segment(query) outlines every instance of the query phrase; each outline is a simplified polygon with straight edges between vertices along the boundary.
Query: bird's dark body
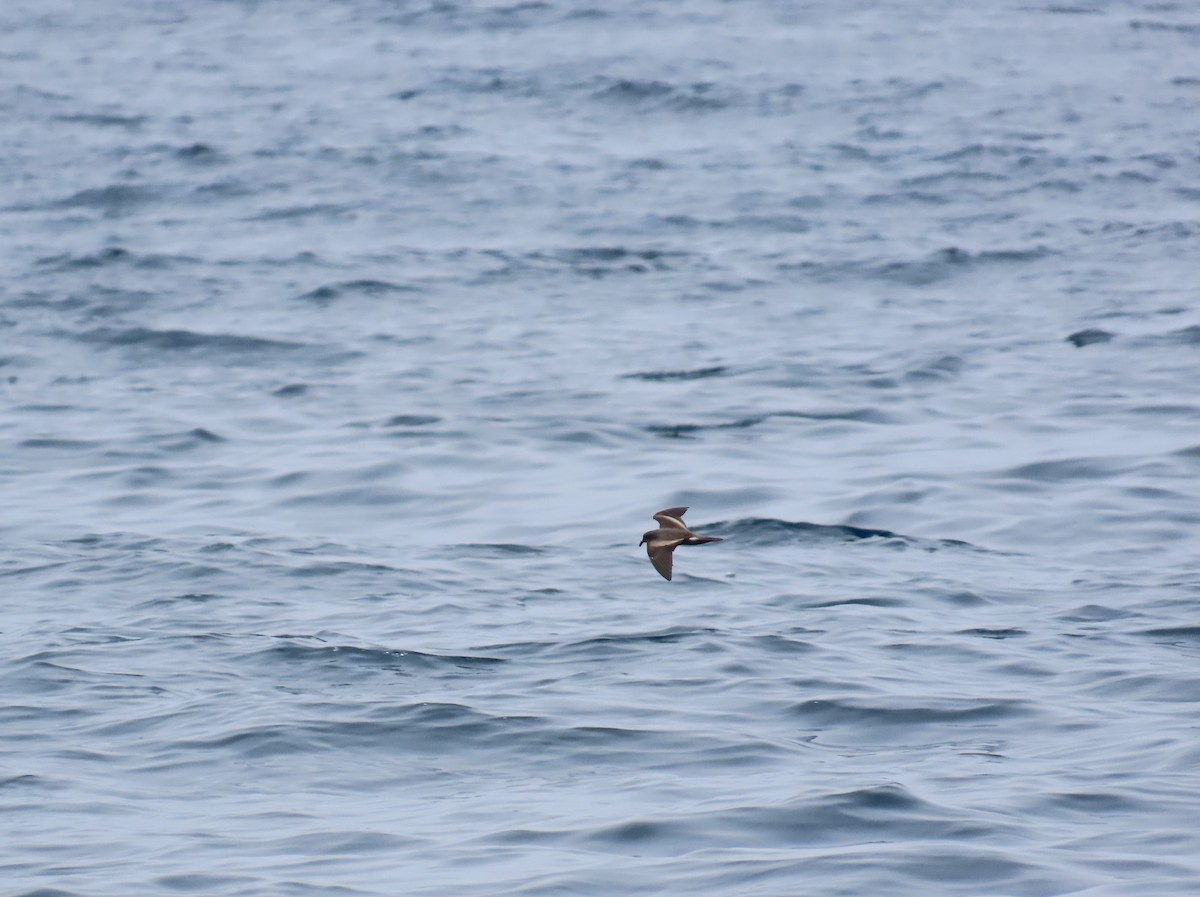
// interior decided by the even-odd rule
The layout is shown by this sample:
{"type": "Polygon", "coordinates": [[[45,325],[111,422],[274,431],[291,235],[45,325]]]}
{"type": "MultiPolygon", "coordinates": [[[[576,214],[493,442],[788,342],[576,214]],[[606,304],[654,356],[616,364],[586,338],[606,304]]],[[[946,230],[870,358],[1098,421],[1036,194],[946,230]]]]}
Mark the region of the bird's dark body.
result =
{"type": "Polygon", "coordinates": [[[657,571],[669,582],[672,578],[673,550],[680,545],[697,545],[724,540],[719,537],[704,536],[692,532],[683,524],[682,518],[688,507],[664,509],[655,514],[653,518],[663,525],[656,529],[644,533],[640,544],[647,544],[647,553],[657,571]]]}

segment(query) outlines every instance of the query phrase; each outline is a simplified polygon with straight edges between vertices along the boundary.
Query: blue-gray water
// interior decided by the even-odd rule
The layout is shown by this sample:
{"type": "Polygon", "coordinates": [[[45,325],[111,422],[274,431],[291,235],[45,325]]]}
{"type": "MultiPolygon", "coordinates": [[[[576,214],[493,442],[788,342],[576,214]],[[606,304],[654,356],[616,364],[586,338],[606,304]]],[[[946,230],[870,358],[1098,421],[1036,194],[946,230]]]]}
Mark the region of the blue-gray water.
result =
{"type": "Polygon", "coordinates": [[[1193,4],[869,2],[238,2],[10,0],[0,8],[0,400],[0,894],[30,897],[422,895],[1055,895],[1189,897],[1200,892],[1200,306],[1200,13],[1193,4]],[[674,583],[659,578],[636,543],[657,509],[678,504],[722,543],[678,550],[674,583]]]}

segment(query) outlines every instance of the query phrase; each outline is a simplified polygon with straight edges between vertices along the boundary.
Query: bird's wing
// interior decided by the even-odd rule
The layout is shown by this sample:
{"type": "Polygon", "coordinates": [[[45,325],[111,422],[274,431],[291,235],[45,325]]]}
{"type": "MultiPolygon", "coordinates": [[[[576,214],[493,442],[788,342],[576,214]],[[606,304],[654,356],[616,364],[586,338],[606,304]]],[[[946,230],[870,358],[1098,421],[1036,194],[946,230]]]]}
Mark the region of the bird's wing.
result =
{"type": "Polygon", "coordinates": [[[679,542],[662,540],[647,543],[647,553],[655,568],[666,580],[670,581],[672,577],[673,550],[679,542]]]}
{"type": "Polygon", "coordinates": [[[688,509],[686,506],[662,510],[653,515],[653,518],[665,527],[682,529],[686,529],[685,523],[683,525],[682,518],[688,509]]]}

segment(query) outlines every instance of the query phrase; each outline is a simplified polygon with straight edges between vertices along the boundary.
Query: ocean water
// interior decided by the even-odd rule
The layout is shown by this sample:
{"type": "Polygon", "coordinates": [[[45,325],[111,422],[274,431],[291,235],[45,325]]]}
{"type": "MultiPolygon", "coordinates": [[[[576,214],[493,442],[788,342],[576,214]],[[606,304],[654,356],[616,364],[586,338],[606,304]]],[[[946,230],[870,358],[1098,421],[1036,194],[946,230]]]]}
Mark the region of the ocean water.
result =
{"type": "Polygon", "coordinates": [[[1200,894],[1200,252],[1200,11],[1181,3],[653,2],[10,0],[0,7],[0,496],[0,892],[4,897],[517,895],[1180,896],[1200,894]],[[678,549],[674,582],[660,579],[637,544],[656,510],[675,505],[722,543],[678,549]]]}

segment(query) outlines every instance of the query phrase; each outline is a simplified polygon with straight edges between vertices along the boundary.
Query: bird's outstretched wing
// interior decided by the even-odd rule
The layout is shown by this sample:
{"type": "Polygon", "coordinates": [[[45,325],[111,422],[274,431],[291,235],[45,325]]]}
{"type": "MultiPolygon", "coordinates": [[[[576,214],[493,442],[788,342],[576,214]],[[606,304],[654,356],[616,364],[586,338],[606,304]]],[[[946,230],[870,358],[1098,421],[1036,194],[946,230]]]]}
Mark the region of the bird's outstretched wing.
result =
{"type": "Polygon", "coordinates": [[[653,519],[659,522],[662,526],[672,528],[687,529],[681,519],[688,509],[686,506],[662,510],[653,515],[653,519]]]}
{"type": "Polygon", "coordinates": [[[647,553],[654,567],[669,582],[672,578],[673,550],[679,542],[662,540],[664,541],[652,541],[647,543],[647,553]]]}

